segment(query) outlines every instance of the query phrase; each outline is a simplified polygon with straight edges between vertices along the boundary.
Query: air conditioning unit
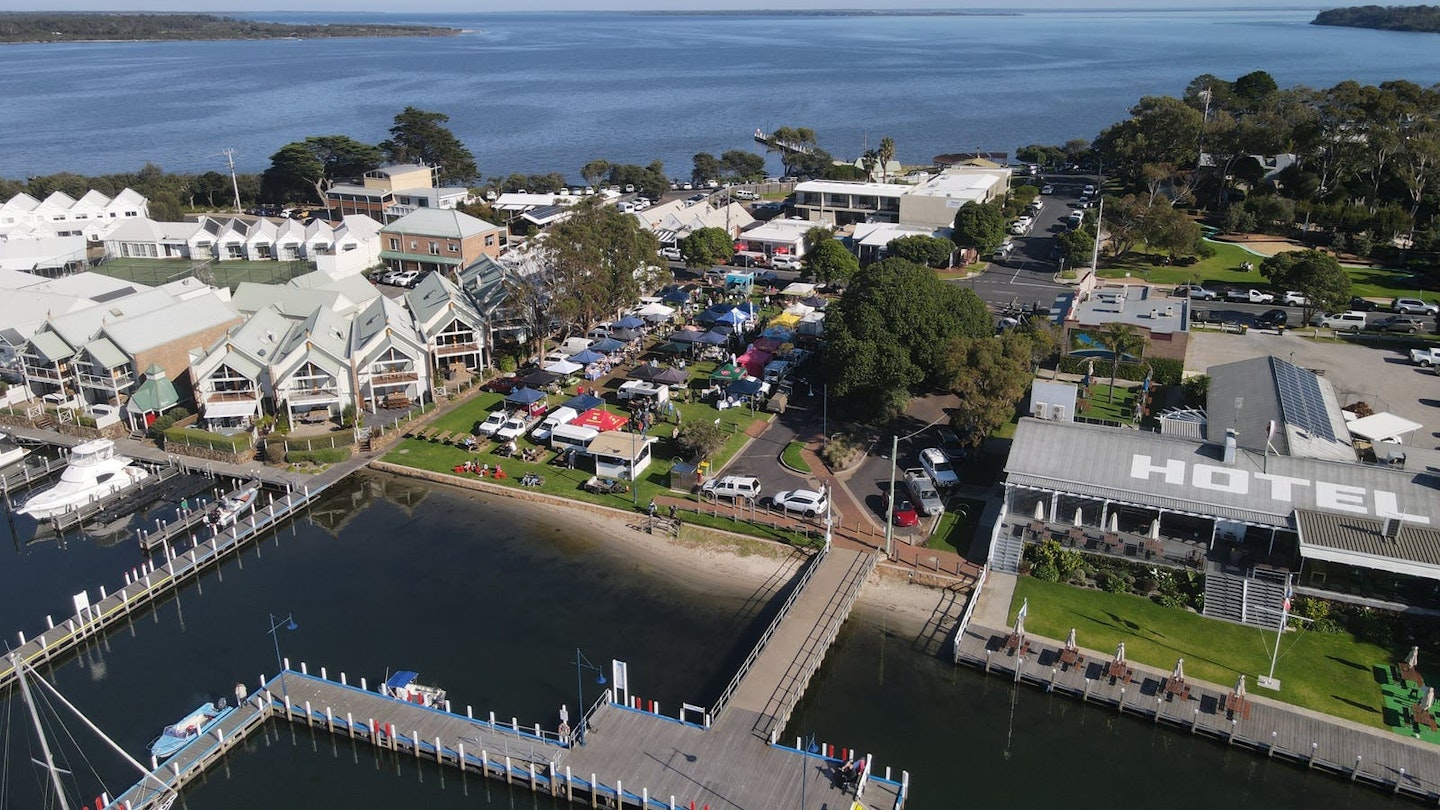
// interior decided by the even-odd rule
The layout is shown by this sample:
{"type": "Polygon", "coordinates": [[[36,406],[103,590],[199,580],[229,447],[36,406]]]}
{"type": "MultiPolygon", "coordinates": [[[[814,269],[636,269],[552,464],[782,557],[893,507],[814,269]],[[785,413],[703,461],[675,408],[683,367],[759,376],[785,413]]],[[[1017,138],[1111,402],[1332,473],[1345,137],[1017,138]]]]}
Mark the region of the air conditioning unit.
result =
{"type": "Polygon", "coordinates": [[[1051,406],[1051,419],[1058,421],[1063,421],[1067,419],[1067,415],[1066,406],[1063,404],[1055,404],[1051,406]]]}
{"type": "Polygon", "coordinates": [[[1032,416],[1039,419],[1046,419],[1048,415],[1047,412],[1047,404],[1042,402],[1037,402],[1032,404],[1032,416]]]}

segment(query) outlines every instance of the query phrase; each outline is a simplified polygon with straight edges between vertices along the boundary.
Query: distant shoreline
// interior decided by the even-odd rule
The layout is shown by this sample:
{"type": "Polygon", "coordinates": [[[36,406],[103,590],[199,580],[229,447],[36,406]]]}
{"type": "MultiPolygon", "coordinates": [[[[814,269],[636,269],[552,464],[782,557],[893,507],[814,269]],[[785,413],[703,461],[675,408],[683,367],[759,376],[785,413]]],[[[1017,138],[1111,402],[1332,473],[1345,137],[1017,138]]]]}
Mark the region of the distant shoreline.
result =
{"type": "Polygon", "coordinates": [[[56,12],[0,12],[0,44],[40,44],[82,42],[145,42],[279,40],[456,36],[461,29],[441,26],[394,24],[302,24],[280,23],[203,14],[56,12]]]}

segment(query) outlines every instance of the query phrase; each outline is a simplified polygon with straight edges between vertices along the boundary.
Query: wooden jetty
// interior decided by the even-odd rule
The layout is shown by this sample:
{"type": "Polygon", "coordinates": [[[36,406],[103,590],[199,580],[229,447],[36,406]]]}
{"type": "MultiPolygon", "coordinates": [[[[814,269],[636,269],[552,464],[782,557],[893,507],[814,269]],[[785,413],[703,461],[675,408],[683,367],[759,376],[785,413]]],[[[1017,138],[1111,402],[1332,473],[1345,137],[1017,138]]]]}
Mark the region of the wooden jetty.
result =
{"type": "MultiPolygon", "coordinates": [[[[183,541],[186,537],[193,537],[198,533],[212,536],[218,533],[215,527],[208,525],[207,520],[225,499],[235,496],[250,486],[261,487],[259,480],[241,484],[213,500],[207,501],[201,499],[190,509],[178,509],[175,519],[171,521],[158,521],[154,530],[142,529],[139,533],[140,548],[147,552],[183,541]]],[[[254,512],[258,504],[258,498],[246,513],[254,512]]]]}
{"type": "Polygon", "coordinates": [[[136,495],[147,489],[161,485],[180,474],[180,469],[174,465],[152,470],[150,475],[133,485],[81,505],[73,509],[55,515],[47,519],[58,532],[62,533],[75,529],[119,503],[134,499],[136,495]]]}
{"type": "Polygon", "coordinates": [[[42,458],[42,464],[38,465],[22,464],[20,468],[0,478],[0,493],[8,500],[12,491],[22,490],[26,489],[34,484],[47,479],[57,471],[62,470],[68,463],[68,455],[63,452],[57,458],[42,458]]]}
{"type": "MultiPolygon", "coordinates": [[[[18,646],[14,650],[25,663],[35,666],[67,653],[85,639],[101,633],[110,625],[145,607],[154,599],[172,590],[262,536],[265,531],[295,513],[317,496],[308,490],[290,493],[249,514],[248,518],[204,539],[196,538],[191,547],[182,551],[173,545],[164,546],[164,554],[125,574],[122,587],[110,594],[103,585],[99,589],[99,599],[75,615],[56,622],[47,615],[46,629],[31,639],[23,631],[18,633],[18,646]]],[[[8,685],[16,675],[12,665],[0,662],[0,687],[8,685]]]]}
{"type": "MultiPolygon", "coordinates": [[[[850,806],[853,795],[834,786],[833,773],[841,760],[861,757],[855,750],[820,744],[818,754],[780,744],[777,736],[849,613],[860,588],[877,561],[873,555],[830,548],[812,557],[784,606],[713,709],[684,704],[670,717],[655,702],[627,694],[619,684],[578,721],[586,729],[583,745],[578,734],[476,715],[470,706],[461,713],[407,703],[351,683],[343,672],[336,683],[322,669],[318,676],[286,668],[210,731],[163,763],[154,763],[152,774],[105,806],[125,810],[154,808],[272,717],[522,786],[536,792],[598,807],[679,808],[708,806],[713,810],[791,806],[807,810],[850,806]]],[[[867,756],[869,766],[858,791],[866,807],[902,810],[908,791],[908,774],[876,769],[867,756]]]]}
{"type": "Polygon", "coordinates": [[[1201,735],[1272,758],[1278,758],[1434,804],[1440,801],[1440,762],[1433,745],[1250,695],[1236,706],[1236,696],[1229,690],[1200,682],[1189,682],[1181,693],[1165,688],[1170,674],[1129,664],[1123,677],[1110,677],[1109,654],[1087,651],[1076,666],[1062,664],[1062,643],[1027,635],[1028,654],[1010,655],[1005,644],[1010,632],[972,625],[961,631],[955,642],[955,660],[979,667],[990,673],[1111,707],[1119,712],[1194,735],[1201,735]]]}

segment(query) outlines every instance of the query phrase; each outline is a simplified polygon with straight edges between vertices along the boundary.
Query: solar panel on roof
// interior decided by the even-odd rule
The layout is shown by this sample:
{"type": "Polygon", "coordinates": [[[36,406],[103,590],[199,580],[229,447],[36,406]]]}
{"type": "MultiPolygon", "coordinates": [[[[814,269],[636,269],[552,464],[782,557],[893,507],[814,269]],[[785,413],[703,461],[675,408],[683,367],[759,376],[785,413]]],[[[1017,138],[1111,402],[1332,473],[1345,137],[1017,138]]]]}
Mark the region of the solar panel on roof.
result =
{"type": "Polygon", "coordinates": [[[118,289],[92,296],[91,300],[97,303],[103,303],[134,295],[136,291],[133,287],[127,286],[118,289]]]}
{"type": "Polygon", "coordinates": [[[1313,436],[1338,441],[1326,408],[1325,399],[1316,375],[1287,362],[1276,359],[1274,363],[1276,381],[1283,417],[1287,423],[1303,430],[1313,436]]]}

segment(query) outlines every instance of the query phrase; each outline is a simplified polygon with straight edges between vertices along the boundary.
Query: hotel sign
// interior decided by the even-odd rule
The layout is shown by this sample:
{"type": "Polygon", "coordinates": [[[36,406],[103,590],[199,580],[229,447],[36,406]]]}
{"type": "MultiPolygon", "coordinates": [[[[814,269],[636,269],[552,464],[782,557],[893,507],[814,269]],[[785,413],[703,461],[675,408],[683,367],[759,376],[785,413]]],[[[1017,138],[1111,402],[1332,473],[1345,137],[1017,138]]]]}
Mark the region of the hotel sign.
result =
{"type": "Polygon", "coordinates": [[[1428,525],[1432,522],[1428,516],[1401,512],[1396,492],[1323,481],[1314,481],[1292,476],[1247,471],[1228,466],[1198,463],[1190,464],[1178,459],[1155,464],[1150,455],[1132,454],[1130,478],[1149,482],[1157,477],[1167,484],[1236,495],[1268,497],[1273,502],[1294,506],[1297,498],[1310,493],[1317,508],[1379,518],[1396,518],[1409,523],[1428,525]]]}

